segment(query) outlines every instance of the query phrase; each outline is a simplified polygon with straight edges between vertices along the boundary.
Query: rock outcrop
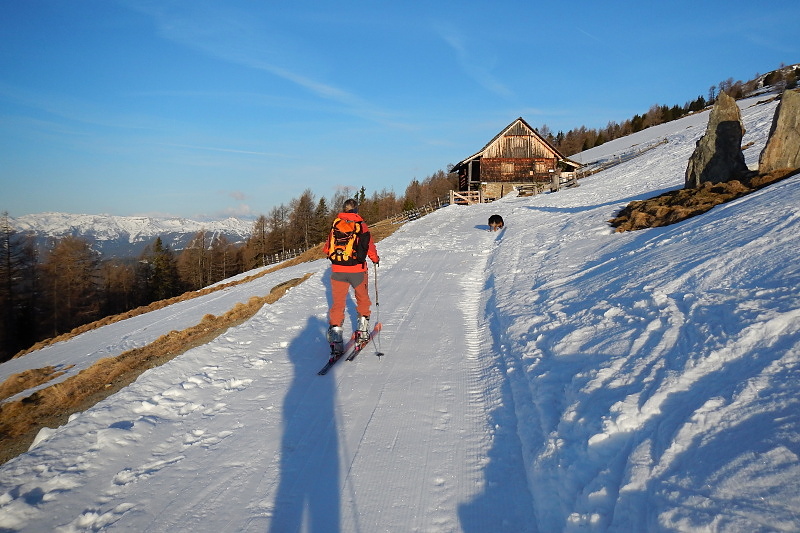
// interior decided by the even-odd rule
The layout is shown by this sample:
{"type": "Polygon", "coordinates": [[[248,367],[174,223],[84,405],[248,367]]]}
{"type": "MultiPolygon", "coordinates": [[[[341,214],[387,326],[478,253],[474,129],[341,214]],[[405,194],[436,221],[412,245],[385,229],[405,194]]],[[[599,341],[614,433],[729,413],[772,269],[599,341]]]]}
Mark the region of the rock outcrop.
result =
{"type": "Polygon", "coordinates": [[[782,169],[788,169],[792,170],[800,168],[800,93],[796,91],[784,91],[779,104],[776,109],[770,133],[765,147],[760,156],[759,163],[759,173],[763,174],[782,169]]]}
{"type": "Polygon", "coordinates": [[[656,197],[645,200],[631,202],[609,222],[616,232],[628,231],[670,225],[700,214],[704,213],[719,204],[728,202],[748,193],[752,190],[738,180],[734,180],[729,182],[717,183],[704,182],[699,188],[685,188],[667,192],[656,197]]]}
{"type": "Polygon", "coordinates": [[[689,161],[685,176],[685,188],[698,188],[705,182],[718,183],[747,178],[751,173],[746,164],[741,147],[742,138],[745,131],[741,118],[741,114],[738,106],[733,98],[722,92],[718,97],[710,114],[709,121],[706,132],[697,143],[697,146],[689,161]]]}
{"type": "Polygon", "coordinates": [[[618,213],[609,223],[619,232],[669,225],[706,212],[716,205],[730,201],[796,174],[800,173],[800,92],[785,91],[775,113],[768,141],[760,156],[759,172],[751,172],[746,166],[741,148],[741,140],[744,132],[739,109],[734,100],[722,92],[711,113],[706,133],[698,142],[686,172],[686,185],[683,189],[671,191],[650,199],[632,202],[618,213]]]}

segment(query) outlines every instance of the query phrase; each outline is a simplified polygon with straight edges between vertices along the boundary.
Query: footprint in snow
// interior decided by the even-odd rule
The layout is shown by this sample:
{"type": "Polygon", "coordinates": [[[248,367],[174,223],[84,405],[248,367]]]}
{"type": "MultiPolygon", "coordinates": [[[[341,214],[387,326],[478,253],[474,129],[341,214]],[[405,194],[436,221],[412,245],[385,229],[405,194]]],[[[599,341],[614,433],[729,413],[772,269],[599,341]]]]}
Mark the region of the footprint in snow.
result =
{"type": "Polygon", "coordinates": [[[126,485],[133,482],[150,477],[164,468],[177,463],[186,458],[182,454],[168,459],[154,461],[136,468],[127,468],[117,473],[112,480],[115,485],[126,485]]]}
{"type": "Polygon", "coordinates": [[[73,531],[98,531],[104,529],[118,521],[129,511],[135,508],[135,505],[130,503],[122,503],[105,512],[95,509],[86,509],[74,520],[65,526],[64,530],[73,531]]]}
{"type": "Polygon", "coordinates": [[[206,431],[201,429],[197,429],[185,435],[183,443],[185,447],[198,445],[205,448],[209,448],[215,445],[227,437],[234,433],[231,431],[223,431],[216,434],[206,434],[206,431]]]}

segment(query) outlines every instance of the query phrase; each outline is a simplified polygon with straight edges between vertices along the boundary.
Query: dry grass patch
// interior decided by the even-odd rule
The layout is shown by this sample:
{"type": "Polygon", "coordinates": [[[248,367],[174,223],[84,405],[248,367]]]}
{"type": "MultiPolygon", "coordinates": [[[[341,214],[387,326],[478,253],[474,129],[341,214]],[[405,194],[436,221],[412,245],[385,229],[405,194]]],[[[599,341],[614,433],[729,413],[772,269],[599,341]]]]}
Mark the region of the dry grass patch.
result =
{"type": "Polygon", "coordinates": [[[608,222],[619,232],[670,225],[704,213],[717,205],[728,202],[798,173],[799,169],[781,169],[765,174],[758,174],[741,181],[735,180],[718,183],[704,182],[701,187],[694,189],[681,189],[667,192],[656,197],[641,201],[633,201],[618,213],[616,217],[608,222]]]}
{"type": "Polygon", "coordinates": [[[4,400],[21,392],[38,386],[63,375],[75,365],[69,365],[69,366],[57,368],[53,366],[49,366],[37,369],[29,369],[19,373],[11,375],[0,386],[0,401],[4,400]]]}
{"type": "MultiPolygon", "coordinates": [[[[231,327],[240,324],[254,315],[264,304],[276,302],[291,288],[303,282],[313,274],[309,273],[302,277],[293,279],[275,286],[268,295],[262,297],[254,296],[245,304],[239,303],[222,316],[205,315],[198,324],[182,331],[173,331],[160,337],[147,346],[127,351],[115,357],[102,359],[68,379],[35,392],[23,399],[0,404],[0,462],[5,462],[28,449],[39,430],[44,427],[56,427],[64,424],[71,414],[82,411],[134,381],[141,373],[164,363],[194,347],[206,344],[231,327]]],[[[12,390],[20,374],[10,377],[0,388],[7,387],[12,390]]],[[[47,368],[30,372],[47,374],[47,368]]]]}
{"type": "Polygon", "coordinates": [[[307,254],[303,254],[297,258],[282,263],[276,266],[235,281],[186,293],[172,298],[154,302],[146,306],[142,306],[124,313],[107,317],[78,327],[59,336],[41,341],[29,348],[15,354],[14,358],[20,357],[55,343],[68,340],[85,332],[166,307],[173,304],[189,300],[237,285],[245,284],[265,275],[287,267],[297,265],[310,259],[297,260],[307,254]]]}

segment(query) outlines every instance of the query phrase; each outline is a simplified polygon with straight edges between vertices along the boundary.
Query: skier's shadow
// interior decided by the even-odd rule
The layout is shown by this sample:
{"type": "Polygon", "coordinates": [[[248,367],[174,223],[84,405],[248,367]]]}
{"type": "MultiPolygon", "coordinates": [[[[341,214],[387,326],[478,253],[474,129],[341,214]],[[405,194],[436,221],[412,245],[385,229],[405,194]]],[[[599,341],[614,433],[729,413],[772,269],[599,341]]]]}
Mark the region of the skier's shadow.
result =
{"type": "Polygon", "coordinates": [[[280,478],[275,500],[270,532],[301,531],[318,531],[335,532],[340,530],[340,495],[338,433],[335,405],[335,382],[330,375],[319,377],[316,373],[326,360],[327,345],[324,340],[327,322],[311,315],[304,329],[287,348],[288,357],[294,366],[294,376],[283,403],[283,429],[280,464],[280,478]]]}

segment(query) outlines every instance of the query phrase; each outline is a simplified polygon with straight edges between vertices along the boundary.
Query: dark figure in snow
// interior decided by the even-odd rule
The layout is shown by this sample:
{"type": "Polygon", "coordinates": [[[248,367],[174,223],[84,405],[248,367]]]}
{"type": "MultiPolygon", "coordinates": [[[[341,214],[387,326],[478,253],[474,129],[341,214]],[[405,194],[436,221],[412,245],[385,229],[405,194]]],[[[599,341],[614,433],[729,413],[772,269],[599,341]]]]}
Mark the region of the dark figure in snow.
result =
{"type": "Polygon", "coordinates": [[[375,265],[379,265],[379,257],[367,225],[358,213],[358,203],[353,199],[349,199],[344,202],[343,211],[339,213],[333,223],[323,250],[332,263],[331,282],[332,304],[329,310],[329,326],[327,337],[334,351],[341,351],[343,347],[343,331],[342,324],[344,320],[346,299],[351,286],[354,290],[357,311],[359,316],[356,331],[356,339],[366,339],[370,333],[369,320],[371,312],[371,302],[368,292],[368,273],[366,259],[369,258],[375,265]]]}
{"type": "Polygon", "coordinates": [[[497,231],[504,227],[504,222],[501,216],[497,214],[493,214],[495,215],[490,216],[488,222],[489,228],[490,226],[490,231],[497,231]]]}

